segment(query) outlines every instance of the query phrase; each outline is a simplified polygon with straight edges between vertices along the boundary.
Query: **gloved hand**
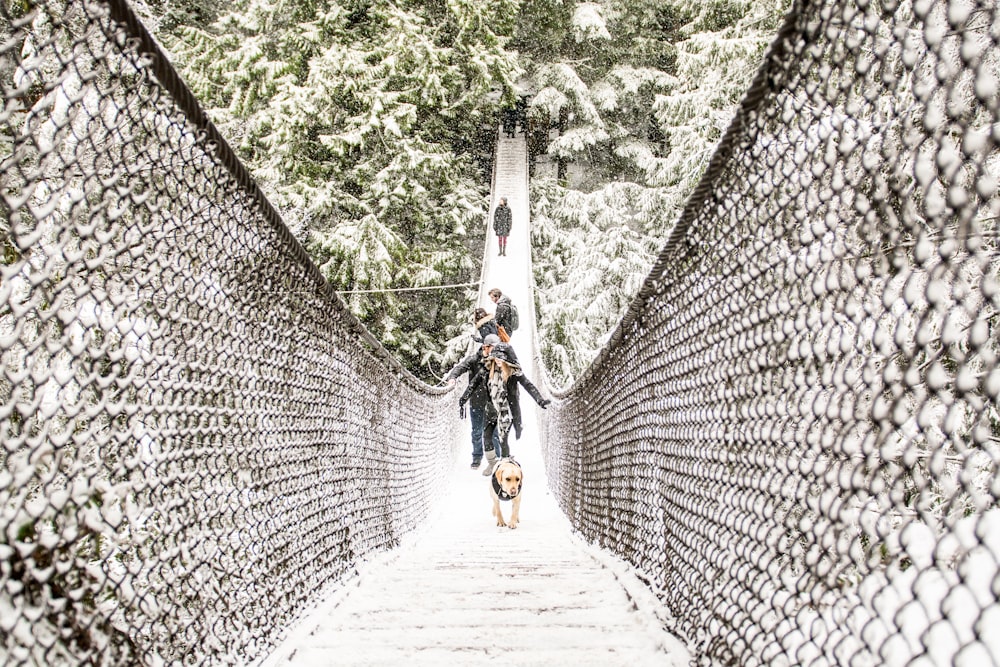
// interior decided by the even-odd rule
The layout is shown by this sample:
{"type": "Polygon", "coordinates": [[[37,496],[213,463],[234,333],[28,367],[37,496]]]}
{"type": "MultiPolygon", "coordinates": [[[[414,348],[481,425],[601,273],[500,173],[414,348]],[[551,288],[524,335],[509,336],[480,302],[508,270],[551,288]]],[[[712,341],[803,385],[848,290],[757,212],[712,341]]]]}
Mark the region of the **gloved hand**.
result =
{"type": "Polygon", "coordinates": [[[540,407],[544,408],[542,409],[547,409],[547,407],[551,404],[551,400],[549,399],[544,399],[539,402],[540,407]]]}
{"type": "Polygon", "coordinates": [[[465,419],[466,415],[465,403],[460,403],[459,408],[459,414],[461,419],[465,419]]]}

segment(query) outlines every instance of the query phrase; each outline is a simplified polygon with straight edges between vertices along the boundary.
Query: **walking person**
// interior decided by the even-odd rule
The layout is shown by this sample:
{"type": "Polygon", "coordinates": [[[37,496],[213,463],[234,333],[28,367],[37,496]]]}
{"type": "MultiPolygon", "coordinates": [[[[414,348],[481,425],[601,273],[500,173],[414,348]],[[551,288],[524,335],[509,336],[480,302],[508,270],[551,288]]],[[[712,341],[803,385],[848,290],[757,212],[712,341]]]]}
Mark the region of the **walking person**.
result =
{"type": "Polygon", "coordinates": [[[460,400],[460,406],[469,400],[473,393],[486,386],[489,398],[486,404],[483,434],[486,465],[483,475],[489,475],[497,458],[510,457],[509,434],[512,427],[518,440],[523,428],[519,398],[518,385],[522,385],[542,409],[547,408],[551,401],[542,397],[538,389],[524,374],[512,347],[503,343],[495,336],[487,336],[481,349],[481,363],[477,373],[460,400]]]}
{"type": "MultiPolygon", "coordinates": [[[[460,414],[464,419],[465,413],[465,402],[469,403],[468,411],[471,423],[472,469],[479,469],[484,453],[484,428],[486,412],[486,405],[490,400],[488,386],[482,385],[473,390],[467,389],[460,404],[460,414]]],[[[474,353],[465,357],[446,375],[445,380],[449,386],[453,386],[458,378],[463,372],[468,374],[469,385],[471,389],[473,381],[479,373],[482,365],[483,354],[477,349],[474,353]]],[[[489,450],[492,454],[499,443],[499,434],[494,431],[490,432],[489,450]]]]}
{"type": "Polygon", "coordinates": [[[502,112],[502,122],[503,130],[507,138],[514,138],[516,130],[518,115],[517,110],[515,106],[506,106],[502,112]]]}
{"type": "Polygon", "coordinates": [[[493,288],[487,293],[496,306],[494,317],[498,330],[498,334],[502,342],[509,342],[512,335],[519,325],[519,318],[516,308],[509,297],[504,295],[499,288],[493,288]]]}
{"type": "Polygon", "coordinates": [[[484,308],[476,308],[473,314],[473,322],[476,329],[476,334],[474,334],[474,339],[481,343],[489,334],[498,335],[498,328],[493,314],[488,313],[484,308]]]}
{"type": "Polygon", "coordinates": [[[512,212],[507,203],[506,197],[501,197],[500,202],[495,210],[493,227],[498,240],[499,256],[506,256],[507,239],[510,233],[512,226],[512,212]]]}
{"type": "Polygon", "coordinates": [[[520,128],[522,132],[526,134],[527,122],[528,96],[524,95],[518,97],[515,106],[515,112],[517,124],[520,128]]]}
{"type": "Polygon", "coordinates": [[[543,397],[538,389],[528,378],[524,373],[513,347],[507,343],[500,342],[493,345],[489,354],[494,359],[506,363],[513,369],[506,383],[506,388],[511,411],[512,422],[510,426],[514,429],[516,439],[520,439],[523,426],[519,397],[519,386],[523,387],[541,408],[546,409],[552,401],[543,397]]]}

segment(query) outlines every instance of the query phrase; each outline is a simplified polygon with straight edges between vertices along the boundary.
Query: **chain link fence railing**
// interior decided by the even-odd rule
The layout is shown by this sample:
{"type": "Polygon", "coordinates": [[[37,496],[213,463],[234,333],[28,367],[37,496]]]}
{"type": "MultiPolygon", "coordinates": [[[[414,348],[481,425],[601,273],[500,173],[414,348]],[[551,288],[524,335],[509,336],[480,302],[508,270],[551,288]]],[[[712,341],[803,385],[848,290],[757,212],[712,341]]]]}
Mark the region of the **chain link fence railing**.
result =
{"type": "Polygon", "coordinates": [[[362,555],[391,546],[427,514],[434,490],[425,483],[453,460],[462,430],[454,395],[422,384],[394,361],[344,308],[123,1],[44,0],[0,4],[0,79],[4,96],[0,128],[0,637],[0,663],[7,665],[111,665],[244,664],[264,655],[322,588],[347,576],[362,555]]]}
{"type": "MultiPolygon", "coordinates": [[[[632,561],[658,590],[676,630],[692,640],[704,662],[747,665],[1000,664],[1000,544],[997,333],[1000,145],[1000,16],[994,2],[919,2],[797,4],[645,287],[596,363],[564,395],[545,433],[548,474],[564,508],[585,535],[632,561]]],[[[259,658],[325,583],[337,581],[365,553],[390,546],[427,512],[425,479],[461,439],[453,399],[407,375],[343,308],[123,2],[50,2],[2,4],[0,161],[0,440],[0,638],[3,664],[218,664],[259,658]]]]}
{"type": "Polygon", "coordinates": [[[647,282],[595,363],[564,392],[545,429],[548,476],[562,506],[584,535],[637,565],[673,616],[672,628],[690,639],[704,665],[1000,665],[1000,440],[1000,320],[1000,224],[1000,10],[994,0],[834,1],[796,3],[647,282]]]}

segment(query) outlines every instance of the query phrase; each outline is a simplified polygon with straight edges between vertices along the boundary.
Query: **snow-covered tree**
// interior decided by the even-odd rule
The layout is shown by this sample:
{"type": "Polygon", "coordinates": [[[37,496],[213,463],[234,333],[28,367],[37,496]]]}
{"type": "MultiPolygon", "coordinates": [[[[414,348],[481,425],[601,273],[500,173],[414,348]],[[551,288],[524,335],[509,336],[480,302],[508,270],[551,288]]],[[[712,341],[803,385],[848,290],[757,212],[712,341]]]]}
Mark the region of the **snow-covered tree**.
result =
{"type": "Polygon", "coordinates": [[[549,178],[532,187],[533,213],[533,243],[546,248],[545,260],[536,265],[536,281],[542,286],[540,297],[545,306],[543,358],[554,379],[561,383],[571,379],[566,369],[584,368],[591,361],[616,325],[622,313],[640,287],[645,276],[635,269],[635,257],[648,257],[659,249],[657,239],[642,232],[635,223],[647,190],[637,185],[612,184],[590,193],[561,189],[549,178]],[[573,225],[573,233],[566,233],[565,224],[573,225]],[[564,280],[564,275],[572,275],[573,285],[564,280]]]}
{"type": "Polygon", "coordinates": [[[319,0],[240,0],[207,30],[191,25],[179,27],[167,41],[185,77],[298,237],[302,239],[333,285],[344,292],[355,314],[418,375],[429,361],[442,361],[445,341],[455,335],[471,306],[470,293],[459,289],[411,292],[401,290],[469,282],[477,271],[466,232],[485,215],[486,200],[483,182],[474,162],[475,140],[492,121],[496,102],[488,95],[493,89],[509,90],[518,71],[515,57],[502,48],[516,16],[516,2],[334,2],[319,0]]]}
{"type": "MultiPolygon", "coordinates": [[[[619,211],[634,233],[651,237],[638,245],[646,250],[622,259],[626,285],[645,275],[682,202],[699,177],[778,24],[785,0],[765,4],[724,0],[708,3],[612,0],[572,3],[550,0],[475,2],[333,2],[329,0],[238,0],[209,27],[183,23],[164,38],[190,84],[300,238],[368,327],[414,369],[442,356],[441,341],[453,338],[470,304],[467,293],[386,291],[469,281],[474,275],[478,248],[465,235],[484,216],[484,192],[470,156],[499,103],[510,102],[520,63],[535,83],[529,114],[542,133],[551,126],[559,130],[541,148],[558,166],[558,186],[545,189],[552,209],[535,213],[561,233],[537,238],[583,237],[562,198],[580,203],[590,196],[631,203],[619,211]],[[510,44],[517,52],[503,50],[516,23],[510,44]]],[[[559,304],[584,300],[589,253],[571,253],[557,271],[547,264],[545,247],[535,249],[545,298],[540,305],[544,328],[549,304],[558,312],[572,312],[559,304]]],[[[610,328],[603,320],[568,340],[592,351],[610,328]]],[[[563,369],[567,378],[579,371],[589,355],[573,353],[574,368],[563,369]]]]}
{"type": "MultiPolygon", "coordinates": [[[[564,9],[559,23],[545,25],[550,33],[550,43],[532,48],[522,21],[517,43],[526,45],[527,68],[536,88],[529,113],[540,127],[558,129],[557,136],[547,141],[543,150],[556,165],[556,183],[536,182],[533,187],[534,242],[543,350],[557,379],[568,381],[586,366],[616,323],[649,269],[684,201],[697,182],[733,114],[779,24],[786,2],[757,3],[722,0],[708,3],[656,2],[649,0],[608,0],[576,3],[564,9]],[[615,311],[603,317],[583,317],[571,325],[570,318],[583,315],[574,304],[604,302],[607,288],[615,292],[615,311]],[[618,277],[602,286],[589,279],[596,267],[618,277]],[[610,215],[595,215],[605,205],[610,215]]],[[[549,2],[528,2],[522,11],[537,15],[549,2]]]]}

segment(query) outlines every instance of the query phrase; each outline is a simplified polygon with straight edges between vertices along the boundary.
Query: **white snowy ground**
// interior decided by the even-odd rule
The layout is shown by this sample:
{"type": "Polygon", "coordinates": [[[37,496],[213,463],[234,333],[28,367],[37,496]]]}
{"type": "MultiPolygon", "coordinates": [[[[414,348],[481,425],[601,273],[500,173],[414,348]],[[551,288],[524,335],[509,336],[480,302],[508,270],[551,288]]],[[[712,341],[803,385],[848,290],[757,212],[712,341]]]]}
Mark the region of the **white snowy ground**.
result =
{"type": "MultiPolygon", "coordinates": [[[[295,667],[399,665],[506,665],[510,667],[572,665],[685,667],[691,659],[684,645],[663,630],[657,614],[661,606],[623,562],[580,540],[547,491],[535,433],[528,431],[516,444],[514,454],[526,469],[520,525],[516,530],[497,527],[490,514],[489,480],[464,462],[452,470],[443,470],[441,483],[451,486],[425,525],[406,537],[402,546],[362,564],[357,577],[327,600],[293,632],[265,665],[295,667]]],[[[502,507],[509,517],[509,502],[502,507]]]]}
{"type": "MultiPolygon", "coordinates": [[[[515,530],[497,527],[492,517],[488,477],[468,468],[472,454],[467,435],[456,445],[461,453],[455,470],[442,470],[439,482],[448,487],[425,525],[405,537],[401,547],[359,565],[359,575],[324,601],[262,665],[268,666],[313,667],[340,665],[503,665],[514,667],[572,665],[576,666],[685,667],[691,659],[687,647],[663,629],[661,604],[633,574],[628,564],[584,542],[572,529],[548,489],[538,443],[539,408],[521,391],[525,428],[521,441],[511,438],[512,452],[525,471],[520,526],[515,530]]],[[[528,207],[523,138],[502,140],[490,220],[481,303],[491,313],[495,305],[484,295],[490,287],[500,287],[519,307],[522,323],[512,342],[531,379],[535,380],[528,269],[528,207]],[[506,257],[498,257],[491,222],[497,197],[506,195],[513,211],[514,225],[506,257]]],[[[510,503],[501,506],[509,517],[510,503]]]]}

